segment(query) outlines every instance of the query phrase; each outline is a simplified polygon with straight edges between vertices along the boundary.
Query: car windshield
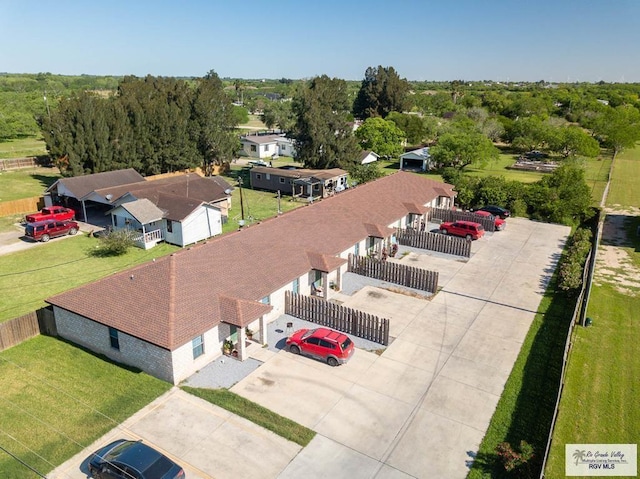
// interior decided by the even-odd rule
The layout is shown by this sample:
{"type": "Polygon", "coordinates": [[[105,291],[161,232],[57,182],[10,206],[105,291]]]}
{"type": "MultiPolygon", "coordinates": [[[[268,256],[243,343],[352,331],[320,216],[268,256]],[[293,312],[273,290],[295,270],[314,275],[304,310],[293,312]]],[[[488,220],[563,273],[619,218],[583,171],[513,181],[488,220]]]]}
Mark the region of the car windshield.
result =
{"type": "Polygon", "coordinates": [[[173,463],[165,456],[160,456],[157,461],[153,463],[144,471],[145,477],[153,478],[158,477],[162,477],[173,467],[173,463]]]}
{"type": "Polygon", "coordinates": [[[302,335],[302,339],[305,339],[311,336],[315,333],[317,329],[313,329],[309,330],[302,335]]]}
{"type": "Polygon", "coordinates": [[[352,341],[348,338],[347,338],[341,343],[341,347],[343,351],[347,349],[352,343],[352,341]]]}

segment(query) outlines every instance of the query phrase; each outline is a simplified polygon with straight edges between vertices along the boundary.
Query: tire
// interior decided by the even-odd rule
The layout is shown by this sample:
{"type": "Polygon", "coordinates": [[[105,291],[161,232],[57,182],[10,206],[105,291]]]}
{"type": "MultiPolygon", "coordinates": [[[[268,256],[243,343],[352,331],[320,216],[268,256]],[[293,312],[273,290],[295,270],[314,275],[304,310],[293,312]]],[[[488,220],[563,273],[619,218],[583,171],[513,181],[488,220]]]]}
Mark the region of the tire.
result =
{"type": "Polygon", "coordinates": [[[473,235],[467,234],[465,238],[466,238],[467,241],[471,241],[473,239],[472,236],[473,235]]]}
{"type": "Polygon", "coordinates": [[[327,360],[328,365],[332,367],[335,367],[339,365],[339,364],[338,360],[334,357],[329,357],[327,360]]]}
{"type": "Polygon", "coordinates": [[[43,235],[42,234],[40,241],[43,242],[48,242],[50,240],[50,236],[47,234],[43,235]]]}
{"type": "Polygon", "coordinates": [[[447,235],[448,233],[448,231],[446,229],[442,229],[441,232],[443,235],[447,235]]]}
{"type": "Polygon", "coordinates": [[[69,235],[73,235],[77,234],[78,230],[75,228],[71,228],[68,233],[69,235]]]}
{"type": "Polygon", "coordinates": [[[289,347],[289,351],[294,354],[300,354],[300,348],[296,345],[292,345],[289,347]]]}

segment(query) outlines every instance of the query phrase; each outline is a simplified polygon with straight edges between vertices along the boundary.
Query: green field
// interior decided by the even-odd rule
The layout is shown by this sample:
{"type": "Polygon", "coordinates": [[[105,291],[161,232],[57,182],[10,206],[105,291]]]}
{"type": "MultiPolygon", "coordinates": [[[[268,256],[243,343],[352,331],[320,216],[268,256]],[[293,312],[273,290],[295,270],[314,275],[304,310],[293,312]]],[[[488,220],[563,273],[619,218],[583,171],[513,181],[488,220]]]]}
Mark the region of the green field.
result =
{"type": "MultiPolygon", "coordinates": [[[[576,327],[573,337],[573,344],[566,373],[565,383],[546,471],[547,478],[564,477],[565,443],[637,443],[640,436],[640,409],[638,405],[640,366],[640,356],[637,345],[640,341],[640,323],[637,318],[640,307],[640,279],[636,277],[629,285],[621,283],[640,270],[640,239],[636,234],[640,221],[637,216],[629,216],[625,222],[628,245],[617,250],[626,253],[626,267],[618,269],[619,276],[605,280],[596,272],[597,280],[592,288],[586,315],[593,319],[593,325],[587,328],[576,327]]],[[[624,207],[639,206],[640,194],[637,187],[637,179],[640,173],[640,147],[623,153],[615,159],[607,205],[624,207]]]]}
{"type": "Polygon", "coordinates": [[[149,250],[132,247],[127,254],[119,257],[96,257],[89,254],[90,250],[95,248],[99,240],[82,233],[73,238],[55,239],[46,244],[37,245],[27,250],[0,256],[0,294],[3,298],[0,304],[0,323],[34,311],[46,305],[44,300],[53,295],[87,283],[124,269],[176,251],[178,247],[162,243],[149,250]]]}
{"type": "MultiPolygon", "coordinates": [[[[171,385],[141,372],[117,365],[64,341],[44,336],[39,336],[0,353],[0,446],[30,465],[42,474],[47,473],[86,447],[153,400],[170,389],[171,385]]],[[[0,478],[31,479],[39,476],[2,451],[0,457],[0,478]]]]}
{"type": "Polygon", "coordinates": [[[58,168],[53,168],[37,167],[35,168],[29,168],[12,170],[8,170],[0,172],[0,202],[9,201],[26,198],[41,196],[48,187],[61,177],[58,168]]]}
{"type": "Polygon", "coordinates": [[[20,158],[36,156],[47,155],[46,147],[43,138],[30,137],[28,138],[0,141],[0,159],[20,158]]]}
{"type": "Polygon", "coordinates": [[[640,208],[640,185],[639,181],[640,175],[640,145],[634,149],[629,150],[625,150],[617,156],[612,174],[612,179],[609,194],[607,200],[607,205],[620,205],[624,207],[634,206],[640,208]]]}

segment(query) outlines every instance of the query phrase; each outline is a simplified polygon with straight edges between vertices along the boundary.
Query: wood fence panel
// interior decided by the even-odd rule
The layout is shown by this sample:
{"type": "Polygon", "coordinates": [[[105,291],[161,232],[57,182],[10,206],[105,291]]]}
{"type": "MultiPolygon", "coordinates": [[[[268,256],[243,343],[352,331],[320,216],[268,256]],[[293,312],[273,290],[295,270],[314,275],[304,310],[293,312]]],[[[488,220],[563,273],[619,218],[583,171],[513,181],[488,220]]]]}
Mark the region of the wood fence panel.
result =
{"type": "Polygon", "coordinates": [[[0,324],[0,351],[4,350],[21,343],[27,339],[37,336],[40,332],[37,313],[35,311],[22,316],[0,324]]]}
{"type": "Polygon", "coordinates": [[[439,220],[443,222],[451,222],[461,220],[470,221],[482,224],[485,230],[489,232],[495,232],[495,219],[492,217],[484,217],[477,215],[472,212],[468,212],[448,209],[436,208],[432,208],[430,216],[431,220],[439,220]]]}
{"type": "Polygon", "coordinates": [[[11,201],[1,202],[0,205],[0,216],[6,216],[34,212],[40,210],[44,205],[44,197],[32,197],[30,198],[25,198],[11,201]]]}
{"type": "Polygon", "coordinates": [[[408,287],[414,289],[435,293],[438,287],[438,282],[439,276],[437,272],[422,269],[397,263],[379,260],[375,258],[360,256],[355,256],[350,254],[348,260],[348,271],[357,274],[408,287]]]}
{"type": "Polygon", "coordinates": [[[471,241],[457,237],[428,232],[419,232],[415,230],[403,229],[397,229],[396,237],[399,244],[406,246],[460,256],[466,257],[470,257],[471,253],[471,241]]]}
{"type": "Polygon", "coordinates": [[[330,303],[321,298],[306,296],[287,291],[285,295],[285,313],[295,317],[350,334],[359,337],[385,345],[389,344],[389,320],[372,315],[334,303],[330,303]]]}

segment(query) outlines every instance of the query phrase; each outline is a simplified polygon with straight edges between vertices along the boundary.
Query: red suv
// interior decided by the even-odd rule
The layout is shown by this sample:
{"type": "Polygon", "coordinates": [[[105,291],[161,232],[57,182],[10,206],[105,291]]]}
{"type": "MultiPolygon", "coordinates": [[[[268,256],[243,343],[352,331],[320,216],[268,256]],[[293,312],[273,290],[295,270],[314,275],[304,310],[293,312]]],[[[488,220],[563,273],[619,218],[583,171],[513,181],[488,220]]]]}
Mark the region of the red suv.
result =
{"type": "Polygon", "coordinates": [[[290,352],[297,354],[303,354],[326,362],[331,366],[335,366],[346,363],[354,353],[354,344],[347,335],[327,328],[317,328],[315,329],[301,329],[295,332],[286,340],[286,344],[290,352]]]}
{"type": "Polygon", "coordinates": [[[439,228],[443,235],[450,234],[463,237],[469,240],[473,239],[474,240],[478,239],[483,236],[485,232],[484,227],[480,224],[475,222],[459,220],[454,222],[447,222],[441,223],[439,228]]]}
{"type": "Polygon", "coordinates": [[[499,231],[503,230],[506,226],[506,221],[502,218],[499,216],[495,216],[489,212],[483,210],[479,210],[474,212],[476,215],[484,217],[493,217],[494,219],[495,231],[499,231]]]}
{"type": "Polygon", "coordinates": [[[46,242],[55,237],[67,235],[74,235],[78,232],[79,228],[78,224],[74,221],[60,221],[51,220],[32,223],[27,223],[25,230],[25,235],[36,241],[46,242]]]}

